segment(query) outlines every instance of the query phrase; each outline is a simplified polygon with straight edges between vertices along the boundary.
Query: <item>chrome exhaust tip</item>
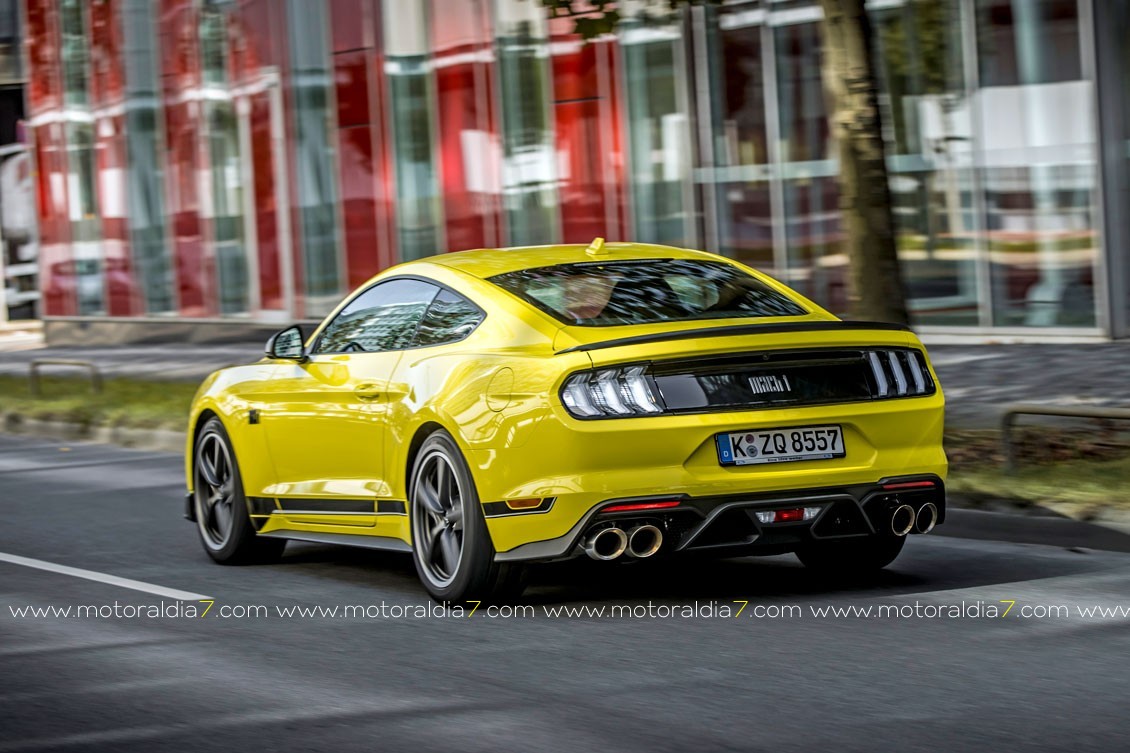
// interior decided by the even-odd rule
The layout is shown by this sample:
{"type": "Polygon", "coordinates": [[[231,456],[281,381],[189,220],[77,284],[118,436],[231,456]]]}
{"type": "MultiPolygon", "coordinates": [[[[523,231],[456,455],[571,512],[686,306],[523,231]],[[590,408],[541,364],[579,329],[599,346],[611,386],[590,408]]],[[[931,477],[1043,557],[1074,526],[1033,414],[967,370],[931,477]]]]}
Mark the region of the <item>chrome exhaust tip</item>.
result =
{"type": "Polygon", "coordinates": [[[914,529],[916,516],[914,510],[910,505],[905,504],[901,504],[893,509],[890,518],[890,525],[891,531],[895,536],[902,537],[907,535],[910,531],[914,529]]]}
{"type": "Polygon", "coordinates": [[[650,557],[658,552],[663,542],[663,535],[660,529],[654,525],[644,524],[633,528],[628,535],[627,555],[640,559],[650,557]]]}
{"type": "Polygon", "coordinates": [[[933,530],[938,520],[938,511],[936,506],[932,503],[926,503],[919,508],[915,517],[915,528],[914,532],[918,534],[926,534],[933,530]]]}
{"type": "Polygon", "coordinates": [[[628,536],[622,529],[613,527],[601,529],[590,535],[584,543],[584,551],[592,559],[602,561],[614,560],[624,553],[628,545],[628,536]]]}

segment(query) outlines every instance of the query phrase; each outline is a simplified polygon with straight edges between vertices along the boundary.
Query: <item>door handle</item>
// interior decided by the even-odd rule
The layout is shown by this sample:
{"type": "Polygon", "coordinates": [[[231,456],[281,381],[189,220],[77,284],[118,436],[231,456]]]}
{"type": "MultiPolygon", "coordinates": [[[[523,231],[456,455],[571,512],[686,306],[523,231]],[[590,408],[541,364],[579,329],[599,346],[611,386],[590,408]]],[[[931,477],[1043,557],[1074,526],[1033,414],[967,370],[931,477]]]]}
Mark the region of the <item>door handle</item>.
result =
{"type": "Polygon", "coordinates": [[[385,391],[381,384],[370,383],[363,383],[355,387],[354,392],[357,398],[364,401],[377,401],[385,395],[385,391]]]}

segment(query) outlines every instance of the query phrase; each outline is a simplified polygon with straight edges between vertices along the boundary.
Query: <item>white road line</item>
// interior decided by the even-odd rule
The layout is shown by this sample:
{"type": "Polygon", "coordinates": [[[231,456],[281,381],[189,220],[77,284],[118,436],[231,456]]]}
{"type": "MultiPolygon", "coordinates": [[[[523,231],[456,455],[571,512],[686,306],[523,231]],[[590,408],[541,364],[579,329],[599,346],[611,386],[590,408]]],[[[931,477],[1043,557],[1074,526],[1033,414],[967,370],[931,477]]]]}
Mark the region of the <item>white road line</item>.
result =
{"type": "Polygon", "coordinates": [[[97,572],[0,552],[0,562],[23,566],[103,583],[183,601],[196,601],[212,598],[204,595],[168,588],[135,580],[97,572]]]}

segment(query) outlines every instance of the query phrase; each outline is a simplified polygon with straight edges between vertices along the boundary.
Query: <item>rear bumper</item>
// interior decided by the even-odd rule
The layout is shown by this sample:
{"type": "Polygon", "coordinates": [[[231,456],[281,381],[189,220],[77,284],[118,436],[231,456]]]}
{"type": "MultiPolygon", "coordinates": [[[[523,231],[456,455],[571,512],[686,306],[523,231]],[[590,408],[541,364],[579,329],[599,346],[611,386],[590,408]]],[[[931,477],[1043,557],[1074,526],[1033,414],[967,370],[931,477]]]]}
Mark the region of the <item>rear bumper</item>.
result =
{"type": "Polygon", "coordinates": [[[944,401],[940,393],[931,397],[788,409],[579,422],[561,416],[543,419],[525,446],[469,451],[468,458],[487,517],[487,525],[496,552],[507,553],[530,544],[566,538],[610,500],[656,497],[693,501],[701,513],[707,514],[712,500],[748,500],[786,498],[812,490],[848,490],[874,488],[881,480],[899,477],[934,476],[944,482],[948,466],[942,445],[944,401]],[[722,432],[807,427],[836,424],[842,428],[846,455],[832,459],[739,466],[721,464],[715,438],[722,432]],[[528,511],[506,510],[506,501],[531,499],[546,501],[546,507],[528,511]]]}
{"type": "Polygon", "coordinates": [[[659,526],[664,533],[663,554],[710,552],[729,554],[782,554],[810,541],[885,534],[886,514],[893,506],[907,504],[916,510],[929,502],[937,508],[937,524],[944,523],[946,511],[944,481],[936,474],[914,474],[880,479],[873,483],[778,492],[702,497],[678,495],[610,499],[588,511],[565,535],[521,545],[496,555],[497,562],[548,561],[574,558],[583,553],[583,541],[588,531],[608,524],[626,528],[647,523],[659,526]],[[815,517],[807,521],[762,523],[755,513],[806,507],[820,508],[815,517]],[[656,500],[679,500],[679,506],[650,511],[604,512],[606,508],[656,500]]]}

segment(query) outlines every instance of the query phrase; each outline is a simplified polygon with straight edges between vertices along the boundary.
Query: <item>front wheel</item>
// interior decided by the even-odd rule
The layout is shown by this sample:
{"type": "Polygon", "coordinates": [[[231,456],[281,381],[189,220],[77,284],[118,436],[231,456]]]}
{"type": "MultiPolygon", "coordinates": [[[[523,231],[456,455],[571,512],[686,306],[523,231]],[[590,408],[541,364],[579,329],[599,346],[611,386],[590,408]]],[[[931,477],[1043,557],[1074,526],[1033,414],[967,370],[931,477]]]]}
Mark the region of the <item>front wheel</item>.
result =
{"type": "Polygon", "coordinates": [[[439,430],[429,436],[421,447],[414,464],[409,488],[413,557],[418,576],[430,595],[438,601],[490,600],[518,596],[524,586],[521,566],[494,563],[495,554],[470,471],[457,445],[447,432],[439,430]]]}
{"type": "Polygon", "coordinates": [[[205,550],[213,560],[222,564],[240,564],[275,559],[281,554],[286,540],[258,538],[251,523],[238,466],[230,440],[220,420],[214,417],[207,421],[197,438],[193,455],[193,504],[199,534],[205,550]]]}
{"type": "Polygon", "coordinates": [[[809,542],[796,550],[797,557],[808,568],[826,575],[858,576],[874,572],[885,567],[895,560],[904,546],[906,538],[887,535],[879,535],[846,539],[809,542]]]}

